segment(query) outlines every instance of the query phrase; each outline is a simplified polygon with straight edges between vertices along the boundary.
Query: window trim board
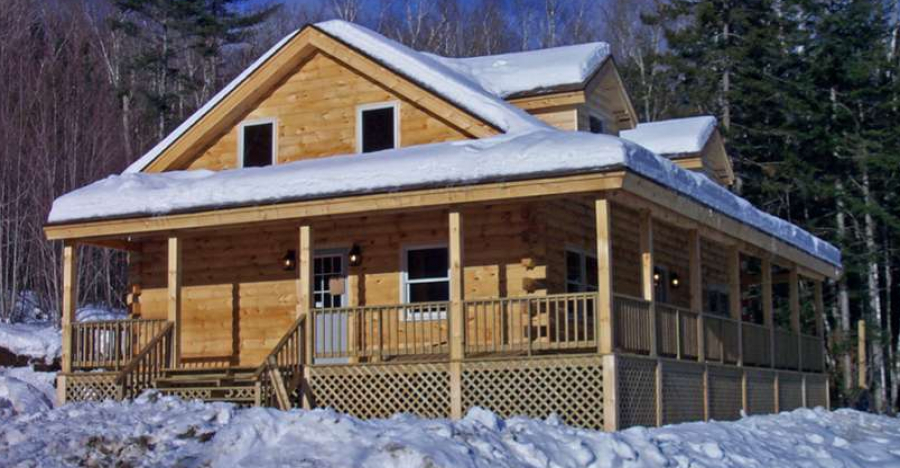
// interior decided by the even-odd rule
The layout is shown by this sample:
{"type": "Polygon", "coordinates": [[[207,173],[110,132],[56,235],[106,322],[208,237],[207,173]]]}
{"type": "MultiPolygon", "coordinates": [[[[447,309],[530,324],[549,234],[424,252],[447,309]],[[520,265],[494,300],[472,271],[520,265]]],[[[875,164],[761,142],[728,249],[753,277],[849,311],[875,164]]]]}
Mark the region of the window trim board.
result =
{"type": "Polygon", "coordinates": [[[394,149],[401,147],[400,116],[400,101],[395,100],[357,105],[355,112],[355,145],[357,154],[363,154],[363,128],[362,117],[364,111],[377,110],[389,108],[393,108],[394,134],[394,149]]]}
{"type": "Polygon", "coordinates": [[[236,156],[237,162],[237,168],[244,168],[244,127],[268,124],[272,125],[272,132],[271,165],[277,165],[278,161],[278,121],[277,117],[266,117],[242,121],[238,126],[238,147],[236,156]]]}

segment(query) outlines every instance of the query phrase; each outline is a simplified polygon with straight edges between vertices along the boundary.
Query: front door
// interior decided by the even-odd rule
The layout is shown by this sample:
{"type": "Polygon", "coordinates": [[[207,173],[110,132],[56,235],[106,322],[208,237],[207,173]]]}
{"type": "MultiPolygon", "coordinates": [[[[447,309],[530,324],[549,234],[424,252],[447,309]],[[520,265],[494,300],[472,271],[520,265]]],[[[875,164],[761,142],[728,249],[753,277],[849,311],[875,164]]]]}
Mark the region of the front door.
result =
{"type": "MultiPolygon", "coordinates": [[[[314,258],[313,285],[313,293],[314,307],[318,309],[333,309],[347,306],[346,256],[344,252],[323,251],[316,254],[314,258]]],[[[345,352],[347,348],[347,324],[345,314],[322,314],[316,324],[316,347],[317,354],[326,353],[345,352]]],[[[336,362],[345,362],[345,359],[317,359],[319,363],[336,362]]]]}

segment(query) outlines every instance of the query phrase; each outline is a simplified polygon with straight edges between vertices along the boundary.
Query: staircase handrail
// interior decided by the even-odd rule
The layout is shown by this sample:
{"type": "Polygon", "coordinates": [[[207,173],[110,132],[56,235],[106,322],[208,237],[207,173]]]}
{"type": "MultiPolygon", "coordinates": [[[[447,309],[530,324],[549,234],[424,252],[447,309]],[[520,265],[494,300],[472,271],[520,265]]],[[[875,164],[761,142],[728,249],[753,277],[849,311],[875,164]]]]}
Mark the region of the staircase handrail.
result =
{"type": "Polygon", "coordinates": [[[131,395],[134,389],[130,388],[126,389],[124,384],[129,377],[133,377],[142,366],[146,365],[149,370],[148,376],[151,381],[155,379],[166,365],[170,357],[170,343],[163,343],[163,349],[158,348],[161,342],[171,337],[174,326],[173,322],[168,322],[140,351],[117,375],[115,380],[115,384],[119,389],[120,397],[124,398],[126,390],[131,395]],[[162,362],[146,362],[150,357],[155,357],[154,350],[159,350],[163,355],[162,362]]]}

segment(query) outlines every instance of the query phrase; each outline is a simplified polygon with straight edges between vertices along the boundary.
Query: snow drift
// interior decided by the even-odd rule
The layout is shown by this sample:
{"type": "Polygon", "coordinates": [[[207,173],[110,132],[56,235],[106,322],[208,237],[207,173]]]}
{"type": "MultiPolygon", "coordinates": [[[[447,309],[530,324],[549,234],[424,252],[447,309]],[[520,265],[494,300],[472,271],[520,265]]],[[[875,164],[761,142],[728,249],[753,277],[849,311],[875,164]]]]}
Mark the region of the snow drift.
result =
{"type": "Polygon", "coordinates": [[[105,466],[320,467],[370,466],[375,467],[649,467],[665,466],[696,467],[900,467],[900,420],[845,410],[802,409],[777,415],[748,417],[736,422],[691,423],[654,429],[635,428],[612,434],[571,428],[552,418],[545,421],[518,417],[504,420],[487,411],[474,409],[461,421],[422,419],[403,414],[387,420],[364,421],[329,410],[283,412],[259,408],[240,410],[229,404],[189,402],[148,393],[132,403],[81,403],[0,420],[0,459],[5,466],[105,466]]]}

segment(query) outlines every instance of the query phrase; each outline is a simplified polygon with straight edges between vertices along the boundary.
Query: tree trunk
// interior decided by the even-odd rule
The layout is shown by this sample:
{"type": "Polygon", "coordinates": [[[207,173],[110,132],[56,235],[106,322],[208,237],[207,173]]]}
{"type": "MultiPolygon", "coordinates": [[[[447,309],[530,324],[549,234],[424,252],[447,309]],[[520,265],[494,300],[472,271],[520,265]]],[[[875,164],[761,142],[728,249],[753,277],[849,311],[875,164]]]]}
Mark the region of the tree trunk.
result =
{"type": "MultiPolygon", "coordinates": [[[[841,337],[843,353],[841,357],[842,363],[844,396],[849,395],[853,387],[853,363],[850,350],[851,322],[848,287],[846,275],[842,275],[837,282],[837,306],[839,310],[841,337]]],[[[836,200],[836,225],[839,242],[843,245],[846,237],[845,205],[843,201],[843,182],[839,179],[835,182],[836,200]]]]}
{"type": "Polygon", "coordinates": [[[873,348],[873,364],[877,370],[878,388],[875,397],[877,411],[882,412],[886,411],[887,395],[887,372],[884,349],[883,331],[884,327],[881,298],[879,288],[880,278],[878,258],[878,250],[875,238],[875,222],[870,212],[872,204],[872,198],[870,190],[870,180],[867,166],[863,164],[861,176],[864,202],[867,209],[864,215],[864,232],[867,257],[867,290],[870,310],[874,324],[878,327],[876,331],[878,337],[873,348]]]}

